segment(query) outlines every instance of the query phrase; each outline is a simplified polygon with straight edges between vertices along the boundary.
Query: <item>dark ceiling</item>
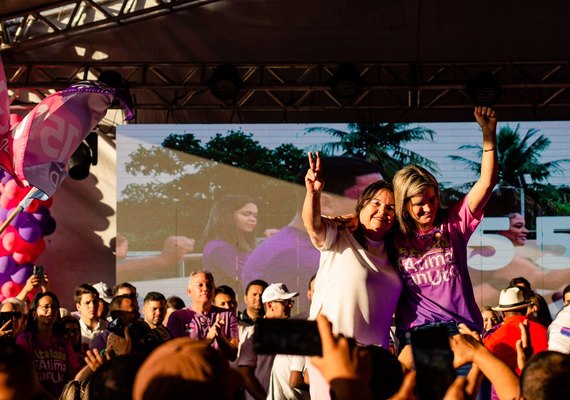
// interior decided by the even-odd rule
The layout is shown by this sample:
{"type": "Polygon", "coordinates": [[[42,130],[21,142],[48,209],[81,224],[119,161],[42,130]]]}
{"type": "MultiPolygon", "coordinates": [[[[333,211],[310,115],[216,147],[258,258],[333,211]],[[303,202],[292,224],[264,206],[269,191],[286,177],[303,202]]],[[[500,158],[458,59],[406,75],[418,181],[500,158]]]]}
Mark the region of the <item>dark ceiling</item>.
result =
{"type": "Polygon", "coordinates": [[[136,104],[136,123],[244,122],[283,122],[378,120],[405,121],[472,121],[472,103],[465,91],[465,84],[483,70],[492,72],[504,87],[504,93],[496,106],[503,120],[547,120],[568,119],[570,108],[570,1],[532,1],[502,2],[483,0],[477,2],[405,0],[401,1],[271,0],[103,0],[33,1],[5,0],[0,3],[2,38],[2,54],[11,90],[18,94],[12,108],[23,112],[52,90],[64,87],[75,79],[94,78],[103,70],[115,69],[130,81],[136,104]],[[244,86],[234,101],[225,102],[213,97],[206,83],[219,63],[232,63],[237,67],[244,86]],[[363,81],[363,89],[353,98],[345,101],[331,90],[329,83],[337,65],[346,62],[356,65],[363,81]]]}

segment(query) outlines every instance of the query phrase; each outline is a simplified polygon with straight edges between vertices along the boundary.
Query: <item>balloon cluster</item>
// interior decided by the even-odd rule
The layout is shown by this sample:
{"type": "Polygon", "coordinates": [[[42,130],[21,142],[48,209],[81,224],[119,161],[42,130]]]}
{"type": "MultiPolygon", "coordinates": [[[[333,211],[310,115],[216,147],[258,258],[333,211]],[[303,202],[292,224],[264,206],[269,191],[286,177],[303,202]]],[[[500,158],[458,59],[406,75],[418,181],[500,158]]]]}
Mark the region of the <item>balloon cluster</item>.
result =
{"type": "MultiPolygon", "coordinates": [[[[17,215],[4,232],[0,234],[0,302],[8,297],[16,296],[21,290],[32,273],[33,264],[39,256],[45,249],[45,242],[43,237],[51,234],[55,231],[56,225],[55,220],[50,214],[49,208],[53,202],[51,198],[45,201],[41,201],[34,199],[28,208],[17,215]]],[[[6,222],[7,217],[32,188],[21,188],[9,173],[0,169],[0,223],[6,222]]]]}

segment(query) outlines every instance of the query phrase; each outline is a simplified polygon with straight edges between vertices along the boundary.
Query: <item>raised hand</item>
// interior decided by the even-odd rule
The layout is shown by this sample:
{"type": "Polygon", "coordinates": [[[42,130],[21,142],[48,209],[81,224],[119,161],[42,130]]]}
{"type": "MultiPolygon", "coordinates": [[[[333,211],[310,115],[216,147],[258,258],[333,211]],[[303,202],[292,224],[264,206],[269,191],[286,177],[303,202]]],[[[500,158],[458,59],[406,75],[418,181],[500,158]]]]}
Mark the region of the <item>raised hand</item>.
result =
{"type": "Polygon", "coordinates": [[[474,110],[474,115],[478,124],[484,132],[490,132],[496,130],[497,120],[496,112],[490,107],[476,106],[474,110]]]}
{"type": "Polygon", "coordinates": [[[371,366],[371,358],[367,351],[356,346],[356,342],[352,339],[348,339],[342,336],[334,337],[332,331],[332,325],[325,316],[321,314],[316,320],[322,345],[322,357],[315,356],[310,359],[312,364],[321,371],[325,379],[329,382],[337,378],[361,379],[363,384],[367,385],[370,378],[369,373],[371,366]]]}
{"type": "Polygon", "coordinates": [[[219,336],[221,333],[222,328],[225,322],[222,318],[221,320],[219,313],[216,317],[215,323],[210,327],[208,333],[206,337],[208,339],[212,339],[212,340],[219,336]]]}
{"type": "Polygon", "coordinates": [[[530,340],[530,332],[527,318],[523,322],[519,323],[519,327],[521,335],[521,339],[516,341],[517,359],[517,365],[520,370],[522,370],[527,361],[533,354],[533,349],[530,340]]]}
{"type": "Polygon", "coordinates": [[[324,181],[321,172],[321,164],[320,153],[318,152],[313,153],[309,151],[308,155],[309,165],[309,169],[306,174],[305,178],[305,182],[307,191],[313,193],[322,191],[324,187],[324,181]]]}
{"type": "Polygon", "coordinates": [[[132,349],[132,341],[128,327],[124,327],[124,338],[114,333],[110,334],[107,340],[106,353],[117,355],[128,354],[132,349]]]}
{"type": "Polygon", "coordinates": [[[169,236],[165,240],[161,254],[161,257],[165,258],[168,263],[177,263],[183,258],[185,254],[192,252],[194,249],[195,240],[184,236],[169,236]]]}
{"type": "Polygon", "coordinates": [[[11,335],[13,331],[11,327],[10,326],[12,322],[12,320],[9,320],[0,327],[0,337],[7,335],[11,335]]]}

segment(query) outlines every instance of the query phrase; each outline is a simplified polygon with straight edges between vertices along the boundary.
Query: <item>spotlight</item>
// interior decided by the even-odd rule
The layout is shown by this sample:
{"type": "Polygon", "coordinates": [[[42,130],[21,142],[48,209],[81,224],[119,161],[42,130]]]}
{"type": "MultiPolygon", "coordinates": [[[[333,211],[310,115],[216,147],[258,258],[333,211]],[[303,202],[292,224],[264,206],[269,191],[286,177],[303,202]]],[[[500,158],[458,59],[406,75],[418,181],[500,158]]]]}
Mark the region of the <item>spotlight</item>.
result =
{"type": "Polygon", "coordinates": [[[486,106],[491,106],[497,103],[503,92],[503,88],[492,73],[488,71],[482,71],[466,85],[466,91],[475,105],[486,106]]]}
{"type": "Polygon", "coordinates": [[[332,77],[328,82],[335,95],[343,99],[350,99],[355,97],[362,89],[364,85],[362,77],[361,77],[358,69],[354,64],[345,63],[338,65],[332,77]]]}
{"type": "Polygon", "coordinates": [[[98,161],[98,148],[97,146],[98,136],[96,132],[91,132],[79,146],[70,158],[68,165],[68,171],[69,177],[75,180],[82,180],[88,177],[91,164],[92,165],[96,165],[98,161]]]}
{"type": "Polygon", "coordinates": [[[222,64],[215,69],[211,78],[207,82],[207,84],[214,96],[223,101],[234,100],[243,85],[243,82],[236,67],[229,64],[222,64]]]}

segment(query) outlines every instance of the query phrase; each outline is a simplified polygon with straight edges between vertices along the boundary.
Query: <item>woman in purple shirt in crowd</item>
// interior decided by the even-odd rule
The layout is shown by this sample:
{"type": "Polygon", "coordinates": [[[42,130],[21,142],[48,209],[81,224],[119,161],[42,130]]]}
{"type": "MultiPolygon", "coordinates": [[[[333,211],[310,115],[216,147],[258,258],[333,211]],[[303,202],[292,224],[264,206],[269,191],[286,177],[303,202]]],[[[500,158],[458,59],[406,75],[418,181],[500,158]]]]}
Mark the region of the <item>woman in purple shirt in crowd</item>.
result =
{"type": "Polygon", "coordinates": [[[483,217],[483,210],[497,181],[496,114],[490,107],[475,107],[474,115],[482,130],[483,136],[482,156],[480,177],[467,195],[447,209],[441,208],[438,183],[432,174],[420,167],[412,165],[401,169],[394,177],[396,213],[401,228],[394,239],[397,255],[398,266],[404,285],[396,313],[396,326],[401,349],[400,360],[409,368],[412,364],[411,351],[405,336],[406,332],[434,325],[445,325],[451,335],[458,333],[457,324],[464,323],[472,329],[481,331],[483,325],[480,311],[475,299],[467,265],[467,244],[471,235],[483,217]]]}
{"type": "Polygon", "coordinates": [[[248,197],[240,195],[226,195],[217,200],[213,206],[204,232],[204,238],[205,246],[203,252],[203,269],[211,272],[215,278],[217,284],[231,286],[235,291],[237,288],[237,283],[242,273],[243,267],[249,255],[255,246],[255,229],[257,225],[258,208],[254,201],[248,197]]]}

